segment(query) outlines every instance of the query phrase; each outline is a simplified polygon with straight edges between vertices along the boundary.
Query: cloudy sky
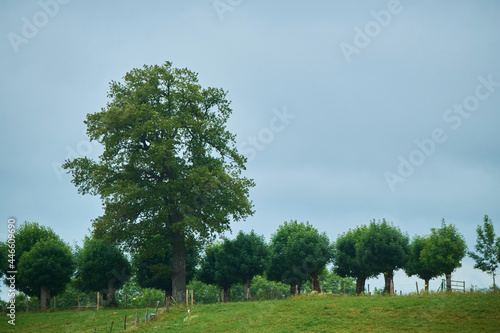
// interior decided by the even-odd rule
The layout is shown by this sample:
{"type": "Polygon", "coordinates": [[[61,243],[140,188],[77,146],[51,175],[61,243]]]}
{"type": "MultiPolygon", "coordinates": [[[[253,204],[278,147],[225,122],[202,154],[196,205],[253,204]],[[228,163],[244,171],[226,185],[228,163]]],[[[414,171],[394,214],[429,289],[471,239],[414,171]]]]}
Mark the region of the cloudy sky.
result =
{"type": "MultiPolygon", "coordinates": [[[[238,148],[249,158],[246,175],[257,182],[251,193],[256,215],[232,226],[233,232],[254,230],[268,238],[284,220],[309,221],[333,240],[337,235],[373,219],[387,218],[411,236],[428,234],[431,227],[439,227],[442,218],[456,225],[472,249],[476,239],[475,229],[487,213],[500,234],[500,112],[500,20],[500,5],[494,1],[336,1],[264,1],[228,0],[166,1],[0,0],[0,83],[1,187],[0,214],[5,223],[0,238],[5,240],[7,219],[12,216],[52,227],[67,243],[81,242],[95,218],[102,213],[99,197],[81,196],[60,167],[65,159],[85,156],[98,157],[101,148],[87,139],[83,122],[87,113],[97,112],[106,104],[109,81],[121,79],[130,69],[172,60],[174,67],[186,67],[198,73],[201,85],[228,89],[234,112],[227,127],[237,135],[238,148]]],[[[491,277],[473,268],[472,259],[464,259],[463,266],[453,277],[484,288],[491,284],[491,277]]],[[[405,278],[402,272],[395,275],[395,288],[412,291],[417,278],[405,278]]],[[[370,281],[372,286],[383,286],[383,279],[370,281]]]]}

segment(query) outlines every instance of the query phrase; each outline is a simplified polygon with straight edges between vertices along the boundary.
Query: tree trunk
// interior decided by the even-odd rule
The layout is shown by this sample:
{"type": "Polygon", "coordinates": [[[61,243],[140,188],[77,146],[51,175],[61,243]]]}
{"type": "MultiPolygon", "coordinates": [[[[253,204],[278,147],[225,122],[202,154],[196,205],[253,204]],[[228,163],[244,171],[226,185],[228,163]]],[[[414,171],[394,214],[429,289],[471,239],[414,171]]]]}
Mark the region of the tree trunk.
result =
{"type": "Polygon", "coordinates": [[[322,293],[321,292],[319,281],[319,277],[317,272],[310,274],[311,286],[312,291],[317,291],[318,293],[322,293]]]}
{"type": "Polygon", "coordinates": [[[495,274],[493,271],[492,275],[493,279],[493,290],[495,294],[496,292],[496,288],[497,290],[495,280],[495,274]]]}
{"type": "Polygon", "coordinates": [[[107,304],[111,307],[115,307],[117,306],[115,296],[115,290],[112,286],[108,286],[107,297],[107,304]]]}
{"type": "Polygon", "coordinates": [[[248,279],[247,280],[244,285],[244,294],[246,299],[251,299],[250,285],[251,281],[252,280],[248,279]]]}
{"type": "Polygon", "coordinates": [[[446,289],[447,291],[451,291],[452,290],[451,281],[451,272],[447,273],[446,274],[446,289]]]}
{"type": "Polygon", "coordinates": [[[186,256],[185,237],[183,233],[176,230],[173,234],[173,243],[172,260],[172,264],[174,272],[172,276],[172,296],[179,304],[182,303],[186,290],[186,256]]]}
{"type": "Polygon", "coordinates": [[[384,273],[385,286],[384,287],[384,293],[390,294],[392,293],[391,286],[391,282],[393,282],[393,271],[388,271],[390,272],[384,273]]]}
{"type": "Polygon", "coordinates": [[[365,288],[365,284],[366,278],[364,277],[358,277],[356,281],[356,294],[358,295],[362,293],[364,293],[365,288]]]}
{"type": "Polygon", "coordinates": [[[300,293],[301,285],[301,284],[290,283],[290,292],[292,296],[298,293],[300,293]]]}
{"type": "Polygon", "coordinates": [[[428,293],[429,289],[429,283],[430,279],[424,279],[425,283],[425,291],[427,291],[428,293]]]}
{"type": "Polygon", "coordinates": [[[230,287],[228,287],[223,289],[224,293],[224,303],[226,302],[230,302],[231,298],[230,287]]]}
{"type": "Polygon", "coordinates": [[[45,310],[50,308],[50,289],[46,289],[46,288],[42,286],[41,288],[40,295],[40,308],[41,310],[45,310]]]}

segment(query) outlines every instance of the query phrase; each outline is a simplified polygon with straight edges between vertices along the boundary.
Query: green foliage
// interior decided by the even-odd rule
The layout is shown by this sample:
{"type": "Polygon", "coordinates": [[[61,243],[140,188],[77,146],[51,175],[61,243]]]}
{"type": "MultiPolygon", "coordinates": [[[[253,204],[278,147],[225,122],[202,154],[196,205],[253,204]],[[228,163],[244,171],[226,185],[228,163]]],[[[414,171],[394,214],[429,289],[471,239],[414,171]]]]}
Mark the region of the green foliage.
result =
{"type": "Polygon", "coordinates": [[[351,277],[363,281],[363,287],[364,285],[364,279],[376,276],[379,272],[372,270],[372,266],[367,265],[367,263],[361,260],[361,257],[358,253],[361,247],[360,242],[368,232],[368,228],[365,224],[354,229],[350,229],[338,237],[334,244],[334,260],[335,266],[333,271],[341,277],[351,277]]]}
{"type": "Polygon", "coordinates": [[[344,286],[345,288],[345,294],[350,295],[356,293],[356,286],[355,279],[351,277],[341,277],[335,273],[335,268],[329,269],[324,269],[319,276],[322,286],[324,292],[330,292],[336,294],[344,294],[344,286]]]}
{"type": "MultiPolygon", "coordinates": [[[[140,248],[132,257],[132,264],[139,286],[143,288],[154,288],[166,291],[168,295],[172,295],[172,283],[171,276],[173,272],[172,261],[172,246],[168,239],[159,235],[154,235],[157,237],[152,237],[150,241],[144,243],[149,245],[146,245],[140,248]]],[[[187,282],[191,281],[194,277],[195,273],[195,269],[199,260],[196,246],[188,246],[186,250],[186,278],[187,282]]]]}
{"type": "Polygon", "coordinates": [[[461,267],[461,261],[465,255],[467,250],[466,242],[463,237],[458,231],[455,226],[451,224],[447,225],[443,218],[441,228],[437,229],[432,227],[430,236],[424,240],[424,246],[420,254],[421,261],[425,262],[425,265],[431,270],[439,274],[437,275],[450,274],[457,268],[461,267]]]}
{"type": "Polygon", "coordinates": [[[289,222],[284,222],[272,236],[271,243],[271,255],[270,266],[267,275],[269,279],[273,281],[286,283],[292,286],[301,285],[304,280],[310,279],[312,275],[316,275],[332,260],[332,249],[328,238],[325,233],[320,233],[307,222],[304,224],[293,220],[289,222]]]}
{"type": "Polygon", "coordinates": [[[240,231],[234,240],[227,240],[224,242],[225,252],[231,255],[229,265],[234,265],[236,269],[236,274],[239,278],[239,283],[244,283],[248,280],[252,280],[254,276],[263,274],[268,264],[269,253],[269,249],[264,240],[264,237],[258,235],[252,230],[250,234],[246,234],[242,231],[240,231]]]}
{"type": "Polygon", "coordinates": [[[107,293],[110,288],[115,289],[120,289],[126,281],[130,278],[131,272],[131,267],[129,262],[117,246],[109,245],[99,239],[90,239],[85,239],[83,248],[79,252],[77,258],[77,269],[76,276],[78,288],[84,292],[90,291],[107,293]]]}
{"type": "Polygon", "coordinates": [[[430,243],[429,242],[428,236],[424,237],[419,236],[415,236],[412,240],[410,246],[410,250],[407,265],[406,263],[405,270],[406,274],[409,276],[415,275],[427,282],[432,279],[442,274],[437,270],[433,270],[432,267],[429,267],[428,262],[422,259],[421,256],[422,251],[425,245],[430,243]]]}
{"type": "Polygon", "coordinates": [[[496,237],[491,219],[489,219],[488,215],[485,215],[483,227],[479,226],[476,228],[477,238],[475,248],[476,252],[468,252],[468,254],[475,262],[474,268],[479,269],[493,276],[493,286],[495,289],[495,272],[499,265],[500,261],[500,237],[496,237]]]}
{"type": "Polygon", "coordinates": [[[17,279],[20,281],[18,289],[29,296],[39,296],[40,290],[43,287],[50,290],[52,297],[65,291],[65,287],[69,283],[75,267],[70,248],[65,243],[58,239],[45,239],[37,242],[29,251],[22,254],[19,261],[17,279]]]}
{"type": "Polygon", "coordinates": [[[201,282],[208,284],[215,284],[226,290],[230,289],[232,285],[240,281],[240,279],[237,273],[238,269],[235,264],[235,259],[234,254],[230,251],[231,247],[231,240],[225,239],[223,243],[217,243],[206,249],[205,257],[202,260],[200,269],[198,275],[201,282]]]}
{"type": "Polygon", "coordinates": [[[232,112],[223,89],[203,88],[198,84],[197,74],[186,69],[174,68],[169,61],[162,66],[145,66],[141,69],[133,69],[125,75],[123,83],[112,81],[108,95],[110,100],[102,111],[87,115],[85,122],[90,139],[99,141],[105,149],[98,162],[85,158],[77,158],[62,165],[73,175],[73,182],[82,194],[100,195],[104,203],[105,214],[94,221],[94,235],[125,243],[132,247],[139,246],[144,233],[153,233],[165,227],[189,235],[195,233],[201,238],[206,238],[229,229],[231,220],[237,221],[253,213],[248,198],[248,189],[254,185],[252,181],[241,176],[246,158],[235,149],[235,136],[226,130],[226,122],[232,112]]]}

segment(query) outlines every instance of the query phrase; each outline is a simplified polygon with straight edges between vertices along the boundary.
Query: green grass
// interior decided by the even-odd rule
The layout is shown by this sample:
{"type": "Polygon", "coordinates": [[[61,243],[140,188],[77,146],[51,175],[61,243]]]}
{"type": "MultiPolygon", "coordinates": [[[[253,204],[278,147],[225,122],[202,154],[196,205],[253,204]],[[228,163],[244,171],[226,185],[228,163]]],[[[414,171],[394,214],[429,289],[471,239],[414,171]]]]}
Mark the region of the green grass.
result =
{"type": "MultiPolygon", "coordinates": [[[[97,311],[73,311],[20,314],[16,316],[16,332],[92,332],[95,326],[98,332],[109,332],[112,319],[114,323],[113,332],[123,332],[123,317],[127,315],[127,331],[152,332],[334,332],[372,331],[377,332],[500,332],[500,295],[486,294],[449,295],[436,294],[432,295],[386,297],[382,296],[344,297],[336,297],[325,295],[304,296],[283,301],[244,302],[193,306],[189,315],[185,307],[175,308],[149,323],[144,323],[145,308],[138,311],[141,319],[140,328],[135,328],[135,309],[126,309],[97,311]]],[[[14,331],[7,323],[8,317],[2,316],[0,320],[0,332],[14,331]]]]}

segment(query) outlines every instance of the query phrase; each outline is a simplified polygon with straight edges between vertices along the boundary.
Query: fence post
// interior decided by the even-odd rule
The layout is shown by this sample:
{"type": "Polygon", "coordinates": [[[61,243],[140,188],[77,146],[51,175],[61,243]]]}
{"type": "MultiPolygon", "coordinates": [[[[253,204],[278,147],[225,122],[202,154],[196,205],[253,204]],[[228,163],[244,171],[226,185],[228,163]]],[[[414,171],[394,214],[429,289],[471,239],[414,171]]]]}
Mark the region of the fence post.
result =
{"type": "Polygon", "coordinates": [[[346,293],[346,289],[345,282],[343,288],[344,286],[344,296],[346,293]]]}
{"type": "Polygon", "coordinates": [[[148,308],[147,306],[146,311],[145,321],[148,321],[148,308]]]}
{"type": "Polygon", "coordinates": [[[30,298],[26,297],[26,307],[28,313],[29,311],[29,299],[30,298]]]}
{"type": "Polygon", "coordinates": [[[186,305],[189,306],[189,290],[186,290],[186,305]]]}
{"type": "Polygon", "coordinates": [[[148,302],[148,306],[150,306],[151,297],[151,293],[149,290],[148,302]]]}
{"type": "Polygon", "coordinates": [[[56,298],[54,295],[54,311],[56,308],[56,298]]]}
{"type": "Polygon", "coordinates": [[[136,315],[135,324],[137,328],[139,326],[139,322],[138,311],[136,308],[136,315]]]}
{"type": "Polygon", "coordinates": [[[370,293],[370,284],[367,285],[368,289],[367,288],[368,291],[368,295],[372,295],[370,293]]]}
{"type": "Polygon", "coordinates": [[[110,329],[110,333],[112,333],[112,330],[114,321],[112,321],[110,329]]]}
{"type": "Polygon", "coordinates": [[[390,281],[390,288],[389,295],[392,296],[394,292],[393,287],[394,289],[392,278],[390,281]]]}
{"type": "Polygon", "coordinates": [[[194,302],[194,290],[191,290],[191,306],[193,306],[194,302]]]}
{"type": "Polygon", "coordinates": [[[126,330],[126,323],[127,315],[125,315],[124,318],[124,330],[126,330]]]}
{"type": "Polygon", "coordinates": [[[78,309],[80,309],[80,299],[79,294],[77,300],[78,298],[78,309]]]}
{"type": "Polygon", "coordinates": [[[418,296],[419,294],[418,281],[416,281],[416,290],[418,296]]]}
{"type": "Polygon", "coordinates": [[[99,303],[100,297],[99,296],[99,292],[97,292],[97,311],[99,311],[99,303]]]}
{"type": "Polygon", "coordinates": [[[159,303],[159,301],[157,301],[156,309],[155,312],[155,316],[157,316],[158,309],[159,303]]]}
{"type": "Polygon", "coordinates": [[[169,301],[170,297],[169,295],[166,299],[166,312],[169,313],[169,301]]]}

